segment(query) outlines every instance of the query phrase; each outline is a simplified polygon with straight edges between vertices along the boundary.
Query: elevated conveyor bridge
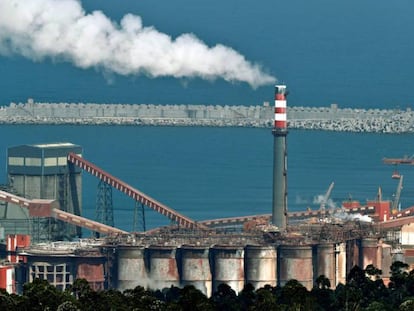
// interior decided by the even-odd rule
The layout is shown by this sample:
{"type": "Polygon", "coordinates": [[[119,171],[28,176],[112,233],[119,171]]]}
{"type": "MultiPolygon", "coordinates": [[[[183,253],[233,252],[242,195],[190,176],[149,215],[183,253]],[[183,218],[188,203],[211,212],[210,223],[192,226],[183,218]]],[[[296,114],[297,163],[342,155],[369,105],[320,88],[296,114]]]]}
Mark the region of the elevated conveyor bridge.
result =
{"type": "Polygon", "coordinates": [[[92,220],[60,210],[59,207],[59,202],[55,200],[39,199],[35,199],[31,200],[0,190],[0,200],[9,203],[15,204],[28,209],[30,217],[53,217],[70,224],[104,234],[127,234],[128,232],[92,220]]]}
{"type": "Polygon", "coordinates": [[[193,220],[181,214],[169,207],[117,178],[106,172],[92,163],[86,160],[80,156],[74,153],[68,153],[67,161],[71,163],[103,181],[123,193],[135,200],[148,207],[165,216],[176,223],[178,226],[189,229],[208,229],[208,227],[193,220]]]}

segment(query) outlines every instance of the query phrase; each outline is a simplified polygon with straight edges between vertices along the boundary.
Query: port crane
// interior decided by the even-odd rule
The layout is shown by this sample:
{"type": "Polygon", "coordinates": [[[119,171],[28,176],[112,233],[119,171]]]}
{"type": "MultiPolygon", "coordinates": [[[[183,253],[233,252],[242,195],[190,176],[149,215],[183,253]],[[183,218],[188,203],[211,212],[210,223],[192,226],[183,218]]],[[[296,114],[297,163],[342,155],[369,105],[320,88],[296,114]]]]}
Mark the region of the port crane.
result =
{"type": "Polygon", "coordinates": [[[326,204],[330,197],[332,190],[334,186],[334,182],[332,182],[328,188],[328,189],[323,197],[320,205],[320,209],[322,213],[324,213],[326,208],[326,204]]]}
{"type": "Polygon", "coordinates": [[[398,211],[399,209],[398,207],[400,199],[401,193],[403,186],[403,175],[401,175],[399,181],[396,192],[392,205],[392,211],[393,213],[398,211]]]}

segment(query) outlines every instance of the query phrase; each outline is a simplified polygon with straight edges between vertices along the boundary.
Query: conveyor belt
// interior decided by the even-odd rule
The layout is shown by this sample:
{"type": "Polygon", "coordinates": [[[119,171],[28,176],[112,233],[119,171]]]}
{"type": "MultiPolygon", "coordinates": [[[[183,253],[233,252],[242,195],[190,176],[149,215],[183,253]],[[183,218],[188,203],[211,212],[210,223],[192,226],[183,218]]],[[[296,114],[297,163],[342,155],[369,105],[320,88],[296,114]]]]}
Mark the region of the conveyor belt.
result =
{"type": "MultiPolygon", "coordinates": [[[[271,214],[261,214],[263,215],[258,215],[240,216],[225,218],[205,220],[199,222],[199,223],[210,227],[215,227],[241,224],[245,222],[257,219],[261,219],[269,221],[271,220],[271,214]]],[[[319,210],[301,211],[293,212],[288,212],[288,219],[294,220],[295,219],[304,219],[314,217],[324,217],[339,211],[343,211],[343,209],[338,209],[333,211],[327,210],[323,211],[319,210]]],[[[366,213],[371,214],[375,212],[375,208],[372,206],[366,207],[362,206],[357,208],[347,209],[346,208],[345,212],[352,213],[366,213]]]]}
{"type": "Polygon", "coordinates": [[[36,199],[31,200],[0,190],[0,200],[18,205],[27,208],[30,216],[49,217],[54,217],[65,222],[97,232],[104,234],[127,234],[128,232],[82,217],[63,211],[56,207],[60,204],[56,200],[36,199]]]}
{"type": "Polygon", "coordinates": [[[135,200],[163,215],[175,222],[182,227],[191,229],[196,228],[203,229],[207,229],[207,227],[201,224],[199,224],[193,220],[181,214],[131,186],[106,172],[92,163],[73,153],[69,153],[67,158],[69,162],[84,170],[94,176],[105,182],[116,189],[124,193],[135,200]]]}

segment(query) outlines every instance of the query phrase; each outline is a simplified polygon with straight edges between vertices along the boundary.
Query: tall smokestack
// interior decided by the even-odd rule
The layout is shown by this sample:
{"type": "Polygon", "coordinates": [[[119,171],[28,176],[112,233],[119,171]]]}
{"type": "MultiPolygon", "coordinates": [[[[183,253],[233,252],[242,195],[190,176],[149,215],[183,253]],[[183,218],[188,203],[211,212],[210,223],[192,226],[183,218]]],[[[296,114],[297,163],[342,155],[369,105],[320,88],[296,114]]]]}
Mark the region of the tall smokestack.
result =
{"type": "Polygon", "coordinates": [[[275,85],[275,111],[274,126],[272,132],[274,139],[274,155],[273,178],[273,197],[272,220],[272,224],[276,226],[281,230],[285,230],[287,225],[287,152],[286,137],[288,132],[287,129],[287,109],[286,98],[287,96],[286,85],[275,85]]]}

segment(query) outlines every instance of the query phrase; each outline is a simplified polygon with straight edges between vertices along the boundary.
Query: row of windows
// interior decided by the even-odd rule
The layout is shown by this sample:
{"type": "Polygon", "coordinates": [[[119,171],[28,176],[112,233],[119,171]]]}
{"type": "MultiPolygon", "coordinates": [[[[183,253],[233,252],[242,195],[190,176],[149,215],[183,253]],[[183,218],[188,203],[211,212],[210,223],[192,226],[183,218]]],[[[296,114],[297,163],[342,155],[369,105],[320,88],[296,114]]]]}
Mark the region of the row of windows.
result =
{"type": "MultiPolygon", "coordinates": [[[[31,166],[40,167],[42,164],[42,160],[41,158],[21,157],[9,157],[8,160],[8,165],[13,166],[31,166]]],[[[43,161],[43,166],[45,167],[58,166],[66,166],[67,164],[67,158],[65,157],[53,157],[49,158],[44,158],[43,161]]]]}
{"type": "Polygon", "coordinates": [[[72,269],[71,265],[68,264],[50,265],[46,263],[42,264],[32,265],[30,269],[30,281],[33,281],[35,279],[47,280],[49,283],[62,289],[64,289],[69,285],[73,283],[72,269]]]}

